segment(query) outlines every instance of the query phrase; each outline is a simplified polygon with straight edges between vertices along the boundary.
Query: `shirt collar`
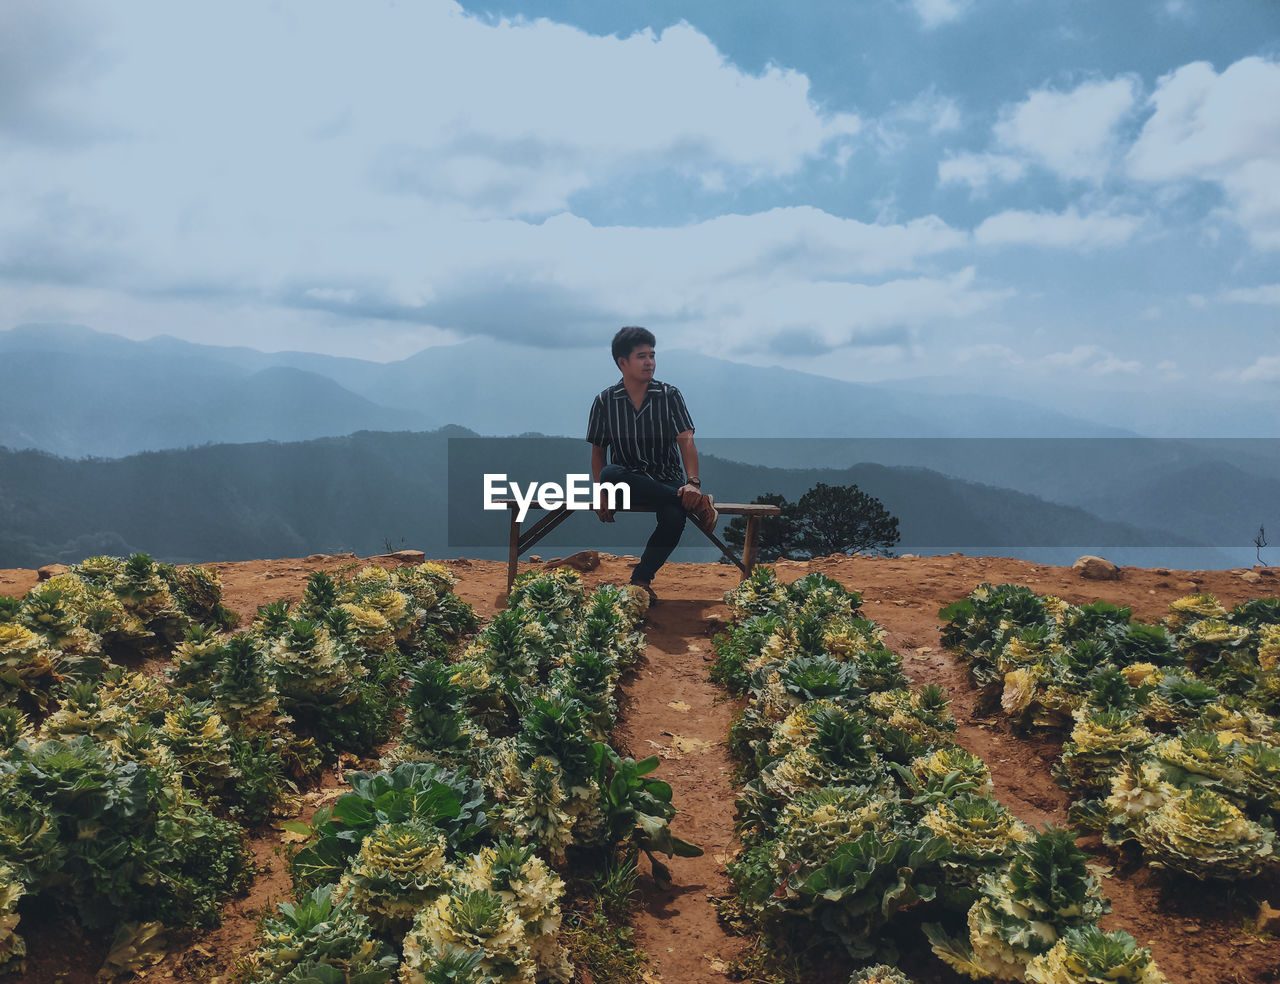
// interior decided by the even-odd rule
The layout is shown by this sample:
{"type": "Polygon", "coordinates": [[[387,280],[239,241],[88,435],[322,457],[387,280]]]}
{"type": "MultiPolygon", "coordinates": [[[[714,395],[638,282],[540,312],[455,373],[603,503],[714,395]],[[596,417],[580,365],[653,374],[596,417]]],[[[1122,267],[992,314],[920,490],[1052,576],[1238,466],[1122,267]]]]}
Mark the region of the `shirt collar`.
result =
{"type": "MultiPolygon", "coordinates": [[[[614,399],[628,399],[629,395],[626,390],[624,383],[621,380],[611,388],[611,397],[614,399]]],[[[646,389],[646,393],[662,393],[663,385],[655,379],[650,381],[646,389]]]]}

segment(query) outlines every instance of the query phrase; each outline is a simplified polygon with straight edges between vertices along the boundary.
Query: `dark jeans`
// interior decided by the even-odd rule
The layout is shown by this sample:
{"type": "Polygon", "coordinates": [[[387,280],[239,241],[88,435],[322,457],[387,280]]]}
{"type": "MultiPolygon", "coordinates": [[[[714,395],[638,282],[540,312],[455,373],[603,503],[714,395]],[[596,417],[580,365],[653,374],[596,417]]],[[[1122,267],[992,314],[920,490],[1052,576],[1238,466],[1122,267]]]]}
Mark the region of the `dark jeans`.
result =
{"type": "Polygon", "coordinates": [[[617,464],[610,464],[601,469],[599,482],[626,484],[630,489],[630,503],[633,508],[655,509],[657,514],[657,527],[649,539],[639,562],[633,569],[631,577],[633,582],[649,582],[670,555],[678,543],[688,517],[681,503],[677,486],[668,485],[641,473],[630,471],[617,464]]]}

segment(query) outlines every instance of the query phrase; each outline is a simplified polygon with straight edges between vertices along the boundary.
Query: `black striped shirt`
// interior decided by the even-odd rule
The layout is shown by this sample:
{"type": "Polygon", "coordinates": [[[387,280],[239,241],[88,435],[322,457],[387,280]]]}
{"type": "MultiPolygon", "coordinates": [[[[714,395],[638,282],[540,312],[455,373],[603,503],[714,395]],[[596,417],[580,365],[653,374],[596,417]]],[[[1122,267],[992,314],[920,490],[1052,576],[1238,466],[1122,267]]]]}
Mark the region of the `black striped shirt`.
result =
{"type": "Polygon", "coordinates": [[[622,381],[598,394],[591,407],[586,438],[589,443],[609,449],[609,461],[671,485],[683,485],[684,473],[676,439],[678,434],[695,429],[682,396],[676,387],[651,379],[640,409],[636,410],[622,381]]]}

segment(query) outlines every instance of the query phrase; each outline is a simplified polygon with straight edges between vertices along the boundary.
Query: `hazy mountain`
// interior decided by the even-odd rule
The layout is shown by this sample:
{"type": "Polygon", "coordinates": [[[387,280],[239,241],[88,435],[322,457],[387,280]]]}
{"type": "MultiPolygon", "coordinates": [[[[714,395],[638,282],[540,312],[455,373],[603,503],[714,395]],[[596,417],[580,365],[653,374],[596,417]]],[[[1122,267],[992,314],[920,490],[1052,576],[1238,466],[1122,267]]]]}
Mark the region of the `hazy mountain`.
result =
{"type": "MultiPolygon", "coordinates": [[[[407,544],[437,556],[505,556],[506,514],[481,510],[481,483],[457,460],[459,447],[471,450],[471,465],[505,472],[525,480],[549,480],[584,467],[581,442],[567,438],[456,443],[451,454],[450,439],[469,436],[465,429],[447,428],[428,433],[367,433],[295,443],[221,445],[148,453],[112,460],[68,460],[37,452],[0,450],[0,567],[76,561],[89,554],[144,551],[172,561],[215,561],[351,550],[364,555],[407,544]]],[[[1196,542],[1180,535],[1111,521],[1018,492],[953,479],[928,470],[867,465],[841,470],[766,469],[710,457],[703,464],[703,478],[722,500],[748,500],[768,490],[796,498],[818,481],[839,485],[855,483],[880,499],[900,519],[901,551],[930,549],[1040,557],[1048,562],[1095,544],[1169,551],[1196,542]]],[[[623,553],[639,548],[651,527],[648,517],[629,517],[615,527],[602,526],[591,514],[572,518],[539,551],[546,554],[561,545],[595,545],[623,553]]],[[[709,559],[702,538],[692,529],[685,538],[684,559],[709,559]]]]}
{"type": "MultiPolygon", "coordinates": [[[[1139,434],[1165,438],[1280,438],[1280,416],[1276,413],[1277,391],[1275,382],[1227,382],[1208,376],[1168,379],[1157,373],[1144,373],[1122,383],[1114,377],[1101,377],[1093,384],[1077,376],[1070,387],[1047,387],[1033,375],[1008,371],[989,377],[991,386],[1014,401],[1027,402],[1077,418],[1101,424],[1119,423],[1139,434]]],[[[899,394],[944,395],[963,394],[975,390],[975,380],[936,376],[905,379],[882,384],[899,394]]]]}
{"type": "MultiPolygon", "coordinates": [[[[971,394],[945,397],[898,393],[876,385],[851,383],[785,369],[748,366],[691,352],[659,350],[658,377],[679,387],[686,397],[700,436],[755,437],[1116,436],[1130,432],[1079,420],[1029,403],[971,394]]],[[[576,436],[584,432],[587,413],[592,397],[619,378],[603,345],[600,352],[534,349],[475,339],[459,345],[432,348],[385,367],[375,378],[349,365],[335,366],[332,375],[350,389],[365,395],[384,394],[386,402],[430,412],[485,434],[502,435],[529,431],[576,436]]]]}
{"type": "MultiPolygon", "coordinates": [[[[297,440],[369,430],[419,430],[448,421],[487,434],[538,432],[576,436],[584,432],[588,407],[595,394],[618,378],[606,352],[534,349],[482,340],[431,348],[398,362],[381,363],[303,353],[264,353],[245,348],[199,345],[165,337],[138,342],[73,326],[43,325],[0,332],[0,353],[15,383],[0,394],[0,446],[37,448],[68,456],[108,456],[211,442],[297,440]]],[[[1021,402],[986,396],[901,393],[887,387],[849,383],[789,370],[752,367],[688,352],[661,352],[659,376],[684,390],[701,436],[765,437],[1110,436],[1125,433],[1021,402]]]]}
{"type": "Polygon", "coordinates": [[[114,457],[145,450],[181,447],[215,442],[290,441],[350,433],[360,429],[419,430],[432,426],[432,417],[415,411],[393,410],[349,391],[327,376],[287,365],[252,364],[220,357],[226,351],[163,339],[140,343],[81,329],[25,330],[0,333],[0,357],[4,364],[5,385],[0,390],[0,445],[16,448],[36,448],[63,455],[114,457]]]}
{"type": "Polygon", "coordinates": [[[1107,514],[1123,521],[1144,523],[1158,516],[1162,523],[1202,542],[1222,546],[1247,546],[1262,525],[1270,528],[1275,543],[1280,547],[1280,480],[1258,476],[1221,462],[1205,462],[1151,476],[1144,482],[1136,482],[1119,495],[1103,486],[1092,499],[1093,506],[1107,509],[1107,514]]]}

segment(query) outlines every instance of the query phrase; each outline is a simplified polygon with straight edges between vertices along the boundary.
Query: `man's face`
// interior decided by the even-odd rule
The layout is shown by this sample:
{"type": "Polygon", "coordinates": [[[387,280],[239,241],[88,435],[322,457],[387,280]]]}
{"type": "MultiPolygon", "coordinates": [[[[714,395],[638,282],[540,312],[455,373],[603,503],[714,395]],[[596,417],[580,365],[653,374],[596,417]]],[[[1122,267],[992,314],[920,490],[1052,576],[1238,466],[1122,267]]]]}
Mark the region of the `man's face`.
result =
{"type": "Polygon", "coordinates": [[[618,363],[624,379],[647,382],[653,378],[656,364],[656,356],[654,346],[642,345],[632,350],[630,356],[619,359],[618,363]]]}

